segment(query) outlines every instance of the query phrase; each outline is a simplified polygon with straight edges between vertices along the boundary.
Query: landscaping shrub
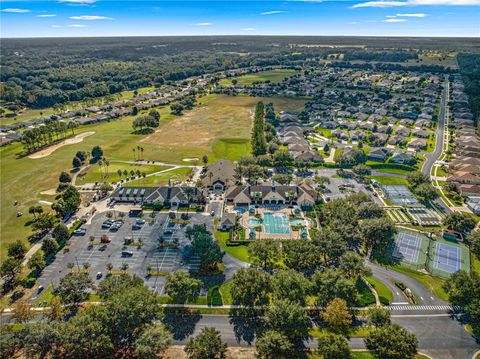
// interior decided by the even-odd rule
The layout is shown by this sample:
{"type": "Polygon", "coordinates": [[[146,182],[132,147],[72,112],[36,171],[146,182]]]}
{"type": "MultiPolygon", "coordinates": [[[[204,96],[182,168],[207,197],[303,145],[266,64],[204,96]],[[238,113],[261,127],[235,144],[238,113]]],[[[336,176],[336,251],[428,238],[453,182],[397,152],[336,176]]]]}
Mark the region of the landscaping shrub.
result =
{"type": "Polygon", "coordinates": [[[217,306],[222,306],[223,302],[221,294],[219,290],[219,286],[213,286],[209,288],[207,296],[207,303],[208,305],[217,306]]]}

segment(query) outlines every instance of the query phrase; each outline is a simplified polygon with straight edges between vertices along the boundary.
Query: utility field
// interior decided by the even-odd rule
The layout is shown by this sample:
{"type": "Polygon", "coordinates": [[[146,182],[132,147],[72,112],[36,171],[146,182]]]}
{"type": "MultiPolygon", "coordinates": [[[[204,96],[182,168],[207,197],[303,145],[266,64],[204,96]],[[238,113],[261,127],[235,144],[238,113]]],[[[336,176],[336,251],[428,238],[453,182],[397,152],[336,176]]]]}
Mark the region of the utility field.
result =
{"type": "Polygon", "coordinates": [[[259,100],[266,102],[273,102],[276,111],[287,110],[299,111],[303,109],[305,100],[285,98],[259,98],[244,96],[209,95],[199,100],[199,105],[189,112],[169,122],[154,133],[141,140],[139,145],[155,145],[156,149],[165,156],[164,162],[178,162],[185,158],[200,157],[206,153],[211,161],[221,158],[236,160],[242,156],[250,154],[250,131],[254,107],[259,100]]]}
{"type": "Polygon", "coordinates": [[[95,164],[92,165],[77,176],[76,185],[81,185],[87,183],[104,182],[113,183],[132,176],[131,171],[135,172],[139,171],[148,175],[149,174],[161,171],[167,169],[168,167],[157,165],[136,164],[120,162],[111,162],[108,167],[103,165],[95,164]],[[123,171],[120,177],[118,173],[118,170],[123,171]],[[127,170],[127,176],[123,172],[127,170]]]}
{"type": "Polygon", "coordinates": [[[236,79],[240,85],[251,85],[255,82],[263,82],[267,81],[276,82],[281,82],[284,78],[289,77],[299,72],[288,69],[272,69],[274,70],[261,71],[256,73],[248,74],[232,78],[228,78],[222,79],[219,82],[220,85],[232,85],[232,79],[236,79]]]}
{"type": "Polygon", "coordinates": [[[181,182],[187,179],[192,172],[192,168],[188,167],[181,167],[177,168],[174,168],[170,170],[165,170],[159,173],[132,181],[125,184],[125,186],[151,186],[166,185],[171,178],[171,183],[176,183],[181,182]]]}
{"type": "MultiPolygon", "coordinates": [[[[0,185],[2,195],[0,199],[0,234],[1,238],[0,259],[6,258],[7,244],[19,239],[26,241],[32,230],[25,224],[32,219],[32,215],[28,214],[28,208],[33,205],[43,205],[45,210],[49,210],[50,206],[39,201],[54,201],[54,190],[58,184],[58,177],[61,171],[69,171],[72,167],[72,160],[77,151],[91,151],[93,146],[98,145],[102,147],[105,156],[110,162],[109,172],[113,172],[113,160],[130,161],[135,160],[133,150],[139,145],[144,148],[143,157],[146,160],[185,165],[191,165],[195,163],[182,161],[187,158],[201,158],[204,154],[208,155],[211,163],[219,158],[237,159],[250,151],[249,143],[251,118],[256,102],[260,100],[274,103],[276,111],[287,110],[302,111],[305,100],[285,98],[258,98],[242,96],[209,95],[199,99],[197,107],[181,116],[171,116],[169,107],[158,109],[161,115],[160,126],[155,133],[148,135],[132,134],[133,117],[124,117],[118,120],[79,127],[74,133],[95,132],[91,136],[85,137],[82,142],[60,147],[46,157],[32,159],[27,157],[17,158],[17,154],[22,152],[23,147],[19,142],[0,148],[0,185]],[[17,212],[23,212],[23,216],[17,218],[17,212]]],[[[167,175],[159,175],[158,178],[146,178],[143,183],[159,184],[168,182],[167,175]]],[[[125,163],[125,168],[130,171],[129,165],[125,163]]],[[[187,176],[186,172],[178,175],[187,176]]]]}

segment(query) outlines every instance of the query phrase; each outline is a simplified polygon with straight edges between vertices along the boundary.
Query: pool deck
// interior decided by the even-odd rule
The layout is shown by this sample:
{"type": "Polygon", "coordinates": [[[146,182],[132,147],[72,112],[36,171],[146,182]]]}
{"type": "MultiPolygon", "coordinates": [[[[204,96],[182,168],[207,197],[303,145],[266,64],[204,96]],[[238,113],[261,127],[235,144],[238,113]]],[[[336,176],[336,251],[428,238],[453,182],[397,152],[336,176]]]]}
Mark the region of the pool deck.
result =
{"type": "MultiPolygon", "coordinates": [[[[271,233],[267,233],[264,231],[264,227],[262,224],[262,231],[256,231],[256,239],[264,239],[287,240],[294,239],[301,240],[301,235],[300,231],[296,231],[292,230],[288,233],[275,234],[271,233]]],[[[294,214],[294,209],[287,206],[281,206],[277,209],[273,209],[263,206],[259,206],[259,208],[256,208],[256,213],[261,215],[262,217],[264,213],[282,213],[289,216],[294,214]]],[[[257,218],[249,214],[248,210],[244,213],[243,213],[239,219],[240,224],[245,228],[246,232],[246,238],[249,238],[251,229],[251,226],[247,225],[247,220],[257,218]]],[[[299,216],[296,216],[297,219],[301,219],[305,221],[307,230],[309,227],[309,221],[304,217],[304,213],[302,211],[299,216]]],[[[227,208],[227,212],[231,211],[233,208],[231,209],[227,208]]]]}

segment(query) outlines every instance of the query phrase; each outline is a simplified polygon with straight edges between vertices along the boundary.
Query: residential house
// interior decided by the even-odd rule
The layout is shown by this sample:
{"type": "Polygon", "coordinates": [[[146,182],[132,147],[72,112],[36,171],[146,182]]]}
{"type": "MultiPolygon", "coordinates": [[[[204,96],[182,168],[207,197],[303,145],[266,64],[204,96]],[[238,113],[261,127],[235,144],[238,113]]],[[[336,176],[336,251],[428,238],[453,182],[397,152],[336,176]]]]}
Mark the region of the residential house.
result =
{"type": "Polygon", "coordinates": [[[407,164],[412,162],[414,158],[414,157],[412,154],[404,152],[405,151],[400,150],[396,150],[392,156],[391,161],[395,163],[403,164],[407,164]]]}
{"type": "Polygon", "coordinates": [[[408,142],[407,147],[410,147],[416,149],[426,149],[427,147],[427,141],[423,139],[417,138],[413,138],[415,139],[412,139],[408,142]]]}
{"type": "Polygon", "coordinates": [[[388,151],[387,149],[378,147],[379,148],[372,148],[368,154],[368,159],[375,161],[379,161],[381,162],[385,161],[388,156],[388,151]]]}

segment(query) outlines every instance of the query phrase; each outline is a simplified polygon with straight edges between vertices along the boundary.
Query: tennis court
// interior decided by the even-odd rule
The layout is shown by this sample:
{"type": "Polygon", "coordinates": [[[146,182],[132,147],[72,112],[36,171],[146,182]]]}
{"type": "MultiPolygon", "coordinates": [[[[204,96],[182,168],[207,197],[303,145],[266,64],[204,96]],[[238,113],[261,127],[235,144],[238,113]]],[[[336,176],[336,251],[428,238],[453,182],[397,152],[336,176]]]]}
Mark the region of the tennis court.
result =
{"type": "Polygon", "coordinates": [[[444,243],[437,242],[436,245],[434,264],[435,268],[449,273],[453,273],[460,270],[462,261],[461,258],[461,248],[444,243]]]}
{"type": "Polygon", "coordinates": [[[419,257],[420,249],[422,246],[422,238],[412,234],[404,232],[400,232],[397,237],[395,242],[395,246],[393,251],[392,256],[412,263],[417,263],[419,257]]]}
{"type": "Polygon", "coordinates": [[[402,185],[383,185],[382,187],[385,194],[390,201],[395,205],[407,206],[418,205],[419,203],[415,196],[413,194],[406,186],[402,185]]]}

